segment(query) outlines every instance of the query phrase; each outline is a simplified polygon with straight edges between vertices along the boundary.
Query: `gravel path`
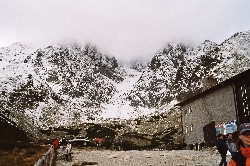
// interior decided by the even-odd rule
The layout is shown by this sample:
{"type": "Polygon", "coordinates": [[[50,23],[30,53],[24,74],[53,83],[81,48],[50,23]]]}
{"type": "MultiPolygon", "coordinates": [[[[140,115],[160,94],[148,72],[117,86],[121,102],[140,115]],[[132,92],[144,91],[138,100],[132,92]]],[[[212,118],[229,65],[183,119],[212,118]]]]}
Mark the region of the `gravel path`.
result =
{"type": "MultiPolygon", "coordinates": [[[[87,165],[110,166],[214,166],[219,165],[220,159],[220,155],[217,153],[209,151],[196,151],[190,150],[156,151],[120,151],[98,150],[93,150],[91,151],[89,150],[73,149],[72,160],[71,162],[61,161],[57,161],[57,166],[76,166],[87,165]]],[[[229,154],[227,157],[227,161],[229,161],[231,157],[229,154]]]]}

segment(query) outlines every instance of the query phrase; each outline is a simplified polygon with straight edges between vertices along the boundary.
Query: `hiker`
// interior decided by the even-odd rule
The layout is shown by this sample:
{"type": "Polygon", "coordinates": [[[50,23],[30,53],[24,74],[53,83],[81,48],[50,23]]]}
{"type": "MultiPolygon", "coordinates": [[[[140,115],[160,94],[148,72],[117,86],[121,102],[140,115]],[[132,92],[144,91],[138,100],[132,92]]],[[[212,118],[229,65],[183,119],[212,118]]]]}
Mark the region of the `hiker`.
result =
{"type": "Polygon", "coordinates": [[[63,137],[61,140],[61,145],[65,146],[66,147],[67,146],[67,142],[66,138],[63,137]]]}
{"type": "Polygon", "coordinates": [[[53,145],[54,149],[59,149],[59,141],[56,137],[53,141],[53,145]]]}
{"type": "Polygon", "coordinates": [[[53,146],[55,153],[56,158],[57,158],[59,146],[59,141],[56,137],[53,141],[53,146]]]}
{"type": "Polygon", "coordinates": [[[216,145],[217,149],[221,156],[221,161],[219,165],[220,166],[227,166],[226,157],[226,153],[227,155],[228,148],[225,142],[224,135],[222,134],[218,134],[217,137],[216,145]]]}
{"type": "Polygon", "coordinates": [[[60,152],[59,159],[63,159],[63,154],[65,153],[66,145],[67,147],[67,142],[66,138],[62,138],[60,141],[60,152]]]}
{"type": "Polygon", "coordinates": [[[121,150],[120,143],[120,141],[118,139],[115,143],[116,150],[119,151],[121,150]]]}
{"type": "Polygon", "coordinates": [[[236,142],[237,145],[239,150],[231,159],[229,165],[230,166],[246,166],[250,165],[250,123],[244,123],[240,125],[238,129],[239,135],[238,140],[236,142]]]}
{"type": "Polygon", "coordinates": [[[100,146],[103,141],[103,138],[95,138],[96,150],[98,150],[100,146]]]}
{"type": "Polygon", "coordinates": [[[236,154],[238,150],[234,139],[233,138],[233,134],[232,133],[228,133],[227,136],[226,144],[227,144],[229,151],[230,152],[232,157],[236,154]]]}
{"type": "Polygon", "coordinates": [[[65,158],[65,160],[68,161],[66,162],[71,161],[71,152],[72,146],[69,142],[66,147],[64,152],[65,158]]]}
{"type": "Polygon", "coordinates": [[[120,146],[119,150],[124,150],[124,142],[121,138],[119,141],[119,148],[120,146]]]}

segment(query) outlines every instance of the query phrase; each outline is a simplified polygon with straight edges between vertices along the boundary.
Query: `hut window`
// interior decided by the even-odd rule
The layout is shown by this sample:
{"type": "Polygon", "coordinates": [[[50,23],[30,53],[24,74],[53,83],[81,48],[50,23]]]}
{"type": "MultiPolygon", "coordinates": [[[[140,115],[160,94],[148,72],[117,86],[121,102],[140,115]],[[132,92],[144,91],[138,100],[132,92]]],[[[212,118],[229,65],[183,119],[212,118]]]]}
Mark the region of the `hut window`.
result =
{"type": "Polygon", "coordinates": [[[191,106],[188,107],[188,112],[191,113],[192,111],[191,106]]]}
{"type": "Polygon", "coordinates": [[[246,117],[250,115],[250,111],[249,106],[250,103],[248,97],[250,93],[249,92],[249,86],[244,85],[240,87],[240,91],[241,95],[240,93],[241,97],[241,101],[240,101],[243,108],[243,115],[246,117]]]}
{"type": "Polygon", "coordinates": [[[187,109],[184,109],[184,115],[187,115],[187,109]]]}

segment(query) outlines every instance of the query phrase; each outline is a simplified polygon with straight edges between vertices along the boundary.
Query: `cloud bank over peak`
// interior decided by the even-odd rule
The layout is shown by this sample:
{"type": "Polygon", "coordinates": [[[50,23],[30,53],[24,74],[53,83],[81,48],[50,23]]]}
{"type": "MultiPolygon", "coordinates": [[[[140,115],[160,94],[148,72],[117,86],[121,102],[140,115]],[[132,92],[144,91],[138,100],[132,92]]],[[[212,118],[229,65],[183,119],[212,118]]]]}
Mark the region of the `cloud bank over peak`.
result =
{"type": "Polygon", "coordinates": [[[250,30],[250,22],[249,18],[250,4],[245,0],[233,1],[235,0],[223,0],[219,1],[213,0],[198,1],[192,0],[188,1],[174,0],[128,0],[124,1],[120,0],[56,0],[52,1],[46,0],[40,0],[36,1],[28,0],[24,1],[18,0],[6,1],[0,0],[0,46],[5,46],[10,45],[15,42],[27,42],[45,44],[76,41],[82,43],[91,43],[95,45],[106,53],[116,57],[122,61],[129,61],[138,58],[150,59],[154,54],[168,42],[182,42],[198,44],[207,39],[219,43],[236,32],[250,30]]]}

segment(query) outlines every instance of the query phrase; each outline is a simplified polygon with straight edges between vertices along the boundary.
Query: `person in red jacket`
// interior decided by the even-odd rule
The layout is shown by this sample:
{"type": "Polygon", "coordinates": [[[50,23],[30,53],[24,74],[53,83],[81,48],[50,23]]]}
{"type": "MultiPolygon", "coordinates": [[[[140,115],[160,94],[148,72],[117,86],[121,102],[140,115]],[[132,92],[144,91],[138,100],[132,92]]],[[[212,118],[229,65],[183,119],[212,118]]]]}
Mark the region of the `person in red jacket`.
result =
{"type": "Polygon", "coordinates": [[[229,166],[250,166],[250,123],[244,123],[239,126],[239,139],[238,143],[237,143],[239,147],[239,151],[232,157],[229,163],[229,166]]]}
{"type": "Polygon", "coordinates": [[[59,141],[56,137],[53,141],[53,147],[55,151],[55,154],[57,160],[59,146],[59,141]]]}
{"type": "Polygon", "coordinates": [[[59,149],[59,141],[56,137],[53,142],[53,145],[54,149],[59,149]]]}

